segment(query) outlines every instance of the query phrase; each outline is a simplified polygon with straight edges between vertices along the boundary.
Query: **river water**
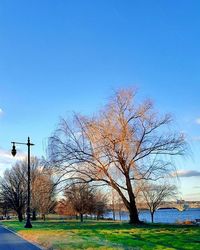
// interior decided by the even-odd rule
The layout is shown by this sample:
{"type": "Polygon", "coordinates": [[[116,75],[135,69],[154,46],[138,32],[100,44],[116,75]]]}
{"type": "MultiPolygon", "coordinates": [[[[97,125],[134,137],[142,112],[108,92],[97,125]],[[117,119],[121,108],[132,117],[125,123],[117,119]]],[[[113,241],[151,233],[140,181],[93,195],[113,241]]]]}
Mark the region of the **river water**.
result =
{"type": "MultiPolygon", "coordinates": [[[[163,209],[157,210],[154,214],[154,222],[157,223],[177,223],[187,221],[195,221],[195,219],[200,219],[200,208],[192,208],[184,211],[180,211],[176,209],[163,209]]],[[[139,219],[145,222],[151,222],[151,218],[149,210],[139,211],[139,219]]],[[[115,212],[115,219],[118,220],[127,221],[129,220],[129,216],[128,212],[115,212]]],[[[113,219],[113,213],[111,212],[107,212],[104,216],[104,218],[108,218],[113,219]]]]}

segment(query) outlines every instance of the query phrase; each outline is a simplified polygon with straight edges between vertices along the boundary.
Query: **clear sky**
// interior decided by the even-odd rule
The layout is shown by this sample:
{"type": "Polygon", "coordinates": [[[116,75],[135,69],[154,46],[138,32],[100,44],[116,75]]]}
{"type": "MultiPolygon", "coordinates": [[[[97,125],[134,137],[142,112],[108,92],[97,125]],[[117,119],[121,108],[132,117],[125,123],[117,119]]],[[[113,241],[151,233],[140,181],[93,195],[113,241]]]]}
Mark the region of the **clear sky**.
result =
{"type": "MultiPolygon", "coordinates": [[[[91,114],[104,104],[113,91],[120,87],[138,86],[140,98],[151,97],[160,113],[171,112],[176,120],[175,128],[186,133],[191,149],[190,157],[177,161],[177,167],[180,173],[180,186],[182,193],[182,198],[200,200],[200,74],[200,1],[176,0],[139,0],[28,0],[0,0],[0,173],[16,161],[10,156],[11,140],[26,142],[29,135],[35,145],[32,149],[32,154],[39,156],[45,155],[45,148],[48,138],[56,127],[60,117],[68,117],[73,111],[85,114],[91,114]]],[[[26,147],[21,146],[17,157],[26,153],[26,147]]]]}

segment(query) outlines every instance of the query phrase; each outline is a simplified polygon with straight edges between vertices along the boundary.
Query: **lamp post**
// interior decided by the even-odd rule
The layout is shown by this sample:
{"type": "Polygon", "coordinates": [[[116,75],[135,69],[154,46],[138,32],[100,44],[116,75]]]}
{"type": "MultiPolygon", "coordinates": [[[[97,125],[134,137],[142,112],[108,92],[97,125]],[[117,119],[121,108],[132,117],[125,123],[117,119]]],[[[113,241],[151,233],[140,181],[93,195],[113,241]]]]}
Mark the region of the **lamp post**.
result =
{"type": "Polygon", "coordinates": [[[27,145],[28,147],[28,173],[27,171],[28,175],[28,189],[27,206],[27,219],[26,221],[25,228],[32,228],[31,222],[30,219],[30,180],[31,182],[30,175],[30,146],[31,146],[35,145],[30,142],[30,138],[28,137],[27,143],[15,142],[11,142],[13,145],[12,150],[11,152],[13,156],[15,156],[17,152],[16,149],[15,144],[20,144],[27,145]]]}

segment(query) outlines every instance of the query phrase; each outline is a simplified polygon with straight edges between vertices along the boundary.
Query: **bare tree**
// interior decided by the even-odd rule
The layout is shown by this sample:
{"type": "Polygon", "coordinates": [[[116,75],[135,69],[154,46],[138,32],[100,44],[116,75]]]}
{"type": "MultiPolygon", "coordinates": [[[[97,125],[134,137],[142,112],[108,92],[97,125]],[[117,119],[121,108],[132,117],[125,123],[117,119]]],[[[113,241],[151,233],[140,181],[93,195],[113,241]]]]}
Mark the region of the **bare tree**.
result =
{"type": "Polygon", "coordinates": [[[68,203],[72,205],[73,209],[80,215],[80,221],[83,222],[83,215],[86,214],[90,214],[94,211],[95,207],[95,201],[94,190],[87,184],[73,184],[71,187],[66,189],[64,195],[67,200],[68,203]]]}
{"type": "Polygon", "coordinates": [[[32,190],[31,188],[32,194],[32,207],[35,212],[39,212],[42,216],[43,220],[45,220],[45,215],[47,214],[54,208],[55,204],[55,188],[53,180],[49,172],[44,171],[42,168],[40,169],[35,170],[35,174],[34,172],[35,177],[32,181],[32,190]]]}
{"type": "Polygon", "coordinates": [[[154,221],[154,214],[155,212],[161,204],[161,203],[167,199],[175,198],[177,194],[177,187],[168,183],[160,184],[148,183],[146,183],[142,186],[141,191],[142,195],[144,199],[144,201],[147,205],[150,211],[152,224],[154,221]]]}
{"type": "Polygon", "coordinates": [[[7,217],[9,208],[8,202],[5,200],[4,193],[1,189],[2,188],[0,184],[0,214],[2,214],[6,217],[7,217]]]}
{"type": "Polygon", "coordinates": [[[98,190],[96,190],[94,194],[94,204],[93,211],[92,211],[96,216],[97,220],[98,220],[103,216],[106,211],[107,205],[107,195],[104,193],[98,190]]]}
{"type": "Polygon", "coordinates": [[[1,191],[1,195],[5,203],[16,212],[18,216],[18,220],[21,222],[23,219],[23,213],[25,208],[27,197],[27,185],[25,177],[26,174],[25,169],[25,165],[18,163],[11,168],[13,169],[7,170],[5,171],[4,176],[0,181],[1,191]]]}
{"type": "MultiPolygon", "coordinates": [[[[18,162],[10,169],[5,171],[4,176],[0,181],[0,192],[1,200],[3,200],[3,203],[7,205],[7,208],[11,208],[17,213],[19,221],[23,221],[23,214],[26,206],[27,200],[27,159],[18,162]]],[[[47,213],[52,205],[53,189],[54,185],[51,179],[51,175],[45,173],[42,169],[39,164],[39,159],[36,157],[31,157],[31,205],[33,213],[37,211],[41,212],[43,214],[47,213]]]]}
{"type": "Polygon", "coordinates": [[[56,205],[55,210],[56,213],[60,215],[75,216],[76,214],[76,212],[73,207],[70,201],[69,203],[67,199],[63,198],[64,199],[59,200],[56,205]]]}
{"type": "Polygon", "coordinates": [[[124,204],[120,196],[118,195],[117,194],[116,207],[117,212],[118,211],[119,215],[119,219],[121,222],[122,218],[122,213],[124,210],[124,204]]]}
{"type": "Polygon", "coordinates": [[[135,183],[139,180],[155,180],[161,178],[174,169],[170,156],[179,155],[183,154],[185,150],[185,141],[183,135],[179,133],[172,132],[169,126],[172,120],[170,115],[161,116],[154,111],[152,102],[148,101],[137,104],[135,96],[135,91],[129,90],[120,90],[115,94],[104,108],[95,116],[91,118],[79,115],[75,115],[72,123],[68,122],[64,119],[60,122],[59,127],[49,140],[49,157],[51,166],[54,168],[55,173],[60,175],[60,180],[67,180],[81,182],[96,182],[100,185],[107,185],[112,187],[119,194],[130,214],[130,223],[140,223],[135,199],[134,188],[135,183]]]}

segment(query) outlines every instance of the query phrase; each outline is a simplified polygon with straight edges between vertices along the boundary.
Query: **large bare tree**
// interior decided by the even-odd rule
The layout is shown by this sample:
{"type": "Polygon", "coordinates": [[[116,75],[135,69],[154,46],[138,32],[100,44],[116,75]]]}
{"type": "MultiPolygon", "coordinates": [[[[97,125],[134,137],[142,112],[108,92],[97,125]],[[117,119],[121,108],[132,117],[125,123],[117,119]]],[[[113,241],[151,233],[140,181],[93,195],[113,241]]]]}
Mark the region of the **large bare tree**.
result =
{"type": "Polygon", "coordinates": [[[159,115],[154,109],[151,101],[144,101],[138,104],[136,100],[136,93],[133,89],[118,90],[108,103],[97,115],[90,117],[75,115],[72,122],[62,119],[58,128],[49,140],[49,154],[50,162],[54,169],[55,173],[60,174],[60,180],[69,180],[91,182],[91,181],[110,186],[117,191],[129,212],[130,216],[130,223],[140,223],[135,200],[134,187],[137,181],[142,180],[155,180],[163,177],[171,171],[174,167],[170,156],[182,155],[185,150],[185,141],[183,135],[172,131],[169,126],[172,121],[171,116],[167,114],[163,116],[159,115]]]}

